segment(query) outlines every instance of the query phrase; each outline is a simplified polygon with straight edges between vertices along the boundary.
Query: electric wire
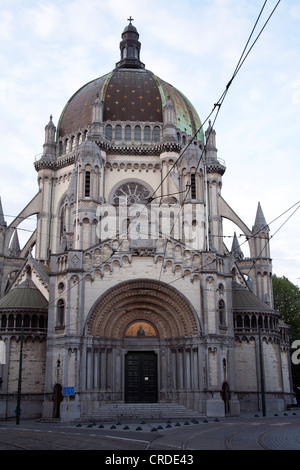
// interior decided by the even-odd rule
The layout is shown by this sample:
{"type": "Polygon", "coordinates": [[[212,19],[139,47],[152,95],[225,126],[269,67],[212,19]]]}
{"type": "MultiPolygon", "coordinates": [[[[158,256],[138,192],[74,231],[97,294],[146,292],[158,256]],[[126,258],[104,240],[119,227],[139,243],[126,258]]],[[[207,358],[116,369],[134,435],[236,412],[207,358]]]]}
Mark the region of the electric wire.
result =
{"type": "MultiPolygon", "coordinates": [[[[263,251],[265,250],[266,246],[271,240],[278,232],[288,221],[295,213],[300,207],[300,200],[294,204],[269,223],[262,227],[253,234],[252,233],[251,237],[247,236],[247,240],[244,241],[243,244],[247,242],[252,238],[255,238],[258,233],[264,231],[268,227],[274,222],[276,221],[297,205],[298,206],[293,212],[282,224],[274,233],[272,236],[267,239],[265,245],[261,250],[258,256],[253,260],[253,264],[247,273],[241,273],[245,275],[249,275],[250,270],[252,269],[260,257],[263,251]]],[[[215,260],[213,260],[208,263],[202,266],[196,270],[189,272],[189,274],[196,274],[201,272],[201,271],[215,262],[215,260]]],[[[170,284],[177,281],[181,279],[185,275],[181,275],[181,276],[170,282],[170,284]]],[[[233,254],[235,250],[228,251],[228,255],[233,254]]],[[[241,245],[237,246],[240,247],[241,245]]]]}
{"type": "MultiPolygon", "coordinates": [[[[226,96],[231,85],[241,68],[253,47],[256,42],[265,28],[271,17],[274,13],[276,9],[280,2],[280,0],[277,3],[251,47],[243,59],[245,53],[252,36],[257,25],[260,17],[266,4],[267,0],[265,0],[257,19],[242,53],[239,59],[238,63],[230,80],[227,84],[225,89],[218,101],[214,105],[212,110],[194,135],[178,158],[168,171],[164,177],[161,181],[156,190],[153,192],[152,197],[156,194],[158,190],[161,186],[170,173],[178,163],[183,156],[186,151],[198,134],[203,128],[204,124],[208,121],[217,108],[216,117],[215,115],[213,126],[210,126],[210,132],[212,132],[214,125],[226,96]]],[[[109,257],[104,261],[102,263],[103,266],[108,262],[119,249],[122,245],[125,239],[124,237],[119,243],[118,249],[113,250],[109,257]]],[[[198,168],[203,156],[204,148],[203,148],[201,156],[198,163],[198,168]]],[[[149,201],[143,206],[146,207],[149,201]]]]}
{"type": "MultiPolygon", "coordinates": [[[[215,262],[215,259],[193,271],[188,270],[188,274],[183,274],[177,278],[167,283],[168,286],[187,276],[191,274],[200,274],[202,270],[208,267],[215,262]]],[[[268,224],[265,225],[260,231],[267,227],[284,215],[296,205],[300,203],[300,200],[298,202],[285,211],[268,224]]],[[[274,234],[272,238],[276,235],[279,231],[296,212],[300,208],[300,204],[293,212],[281,225],[274,234]]],[[[80,285],[85,279],[85,276],[81,276],[83,277],[76,282],[75,282],[73,286],[68,287],[64,293],[68,292],[75,287],[80,285]]],[[[81,320],[77,320],[74,322],[68,323],[68,327],[77,326],[83,323],[86,323],[87,319],[85,318],[81,320]]],[[[105,262],[106,264],[112,255],[110,256],[98,266],[89,271],[85,274],[90,274],[101,267],[105,262]]],[[[61,296],[46,304],[45,305],[45,309],[51,305],[55,307],[56,303],[61,296]]],[[[253,269],[254,265],[260,257],[258,255],[250,269],[253,269]]],[[[68,306],[68,310],[77,309],[74,307],[68,306]]],[[[253,234],[251,238],[255,237],[257,233],[253,234]]],[[[261,254],[265,248],[265,245],[260,253],[261,254]]],[[[270,240],[266,240],[266,244],[269,243],[270,240]]],[[[243,275],[248,275],[245,273],[240,273],[243,275]]],[[[224,292],[228,290],[225,288],[224,292]]],[[[234,295],[237,293],[234,291],[234,295]]],[[[230,254],[234,253],[231,251],[230,254]]]]}
{"type": "MultiPolygon", "coordinates": [[[[179,162],[182,157],[193,141],[202,129],[203,129],[204,125],[210,118],[217,108],[217,112],[212,125],[209,130],[208,140],[213,128],[215,123],[221,107],[224,101],[228,91],[233,81],[240,70],[246,59],[261,35],[271,18],[279,4],[281,0],[279,0],[273,9],[260,31],[247,53],[246,52],[247,48],[255,30],[257,26],[259,20],[266,5],[267,0],[265,0],[253,27],[245,46],[241,55],[231,78],[227,84],[225,89],[218,101],[214,105],[212,110],[201,125],[199,129],[195,133],[181,153],[178,158],[171,167],[163,178],[158,186],[149,199],[146,203],[145,206],[154,199],[157,192],[171,172],[179,162]]],[[[204,145],[201,156],[198,163],[197,168],[198,169],[203,156],[205,149],[204,145]]],[[[23,218],[21,215],[16,218],[23,218]]],[[[164,195],[169,197],[169,194],[164,195]]]]}
{"type": "MultiPolygon", "coordinates": [[[[246,59],[261,35],[267,24],[270,20],[281,0],[279,0],[269,16],[263,27],[252,44],[246,55],[245,53],[248,45],[256,27],[259,19],[268,0],[266,0],[261,10],[242,53],[234,72],[231,78],[227,84],[225,89],[218,101],[214,105],[212,110],[207,117],[203,122],[200,127],[188,143],[181,153],[178,158],[168,171],[164,177],[161,181],[157,189],[153,192],[152,199],[170,173],[175,167],[183,156],[186,151],[198,134],[203,128],[204,125],[210,118],[217,108],[216,115],[214,119],[213,124],[210,128],[211,133],[214,125],[226,96],[231,85],[244,63],[246,59]]],[[[102,262],[100,266],[98,266],[91,271],[92,272],[108,263],[111,258],[112,258],[116,251],[118,251],[125,239],[122,239],[119,243],[118,249],[114,249],[108,258],[102,262]]],[[[85,279],[83,275],[74,286],[68,287],[67,291],[71,290],[75,286],[82,282],[85,279]]],[[[48,308],[52,304],[54,305],[60,297],[59,297],[47,303],[48,308]]],[[[198,168],[202,159],[205,150],[205,146],[202,151],[201,157],[199,160],[197,168],[198,168]]],[[[145,207],[151,202],[151,198],[148,199],[150,200],[146,202],[145,207]]],[[[84,318],[83,322],[87,321],[84,318]]]]}
{"type": "MultiPolygon", "coordinates": [[[[232,76],[230,80],[227,84],[225,89],[218,101],[214,105],[212,110],[191,139],[181,153],[178,158],[169,169],[152,195],[146,203],[143,209],[144,210],[149,203],[160,188],[173,169],[178,165],[184,154],[192,143],[200,131],[203,129],[204,125],[210,118],[216,109],[218,109],[214,118],[213,125],[209,127],[209,132],[207,137],[207,141],[209,140],[212,130],[213,129],[223,103],[230,87],[233,81],[240,70],[250,52],[260,36],[263,30],[266,26],[277,7],[281,0],[279,0],[276,5],[248,52],[244,58],[243,57],[245,53],[252,36],[257,25],[260,17],[267,2],[267,0],[265,0],[254,26],[252,30],[242,53],[232,76]]],[[[196,173],[198,170],[201,162],[203,158],[204,153],[206,150],[205,146],[204,146],[200,157],[197,166],[196,173]]],[[[124,238],[120,243],[119,247],[122,246],[124,238]]],[[[165,197],[169,196],[167,194],[165,197]]]]}

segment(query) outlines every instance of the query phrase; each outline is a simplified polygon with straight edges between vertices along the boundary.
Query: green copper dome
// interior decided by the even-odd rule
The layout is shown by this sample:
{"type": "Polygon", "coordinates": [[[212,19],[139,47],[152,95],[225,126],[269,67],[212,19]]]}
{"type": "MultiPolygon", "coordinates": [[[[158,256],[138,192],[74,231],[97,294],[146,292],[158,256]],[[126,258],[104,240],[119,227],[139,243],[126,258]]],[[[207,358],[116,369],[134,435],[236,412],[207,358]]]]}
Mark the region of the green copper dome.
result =
{"type": "Polygon", "coordinates": [[[40,292],[31,280],[26,280],[18,286],[7,293],[0,301],[0,310],[13,309],[38,309],[47,310],[48,302],[45,298],[40,292]]]}
{"type": "MultiPolygon", "coordinates": [[[[103,104],[103,121],[155,122],[163,123],[163,108],[169,98],[175,109],[175,127],[190,136],[194,136],[201,127],[200,119],[195,109],[188,99],[177,89],[157,76],[152,72],[147,70],[139,58],[140,48],[137,31],[131,24],[125,28],[122,36],[123,40],[120,44],[121,60],[116,64],[116,68],[109,73],[86,84],[75,93],[67,103],[61,115],[58,126],[57,138],[61,138],[74,133],[81,129],[86,129],[90,125],[92,117],[92,107],[98,95],[103,104]]],[[[201,128],[197,137],[204,143],[204,136],[201,128]]]]}

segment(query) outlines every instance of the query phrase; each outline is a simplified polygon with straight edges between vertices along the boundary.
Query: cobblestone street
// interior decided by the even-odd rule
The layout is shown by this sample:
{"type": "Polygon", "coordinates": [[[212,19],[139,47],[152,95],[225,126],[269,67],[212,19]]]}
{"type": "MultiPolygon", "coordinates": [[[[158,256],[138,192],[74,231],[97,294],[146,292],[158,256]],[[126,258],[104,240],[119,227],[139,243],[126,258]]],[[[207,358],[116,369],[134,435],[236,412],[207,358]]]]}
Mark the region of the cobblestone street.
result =
{"type": "Polygon", "coordinates": [[[118,455],[122,455],[122,451],[145,451],[144,455],[148,456],[160,452],[180,452],[187,455],[189,451],[208,450],[300,450],[300,411],[296,413],[290,412],[277,416],[228,418],[218,420],[210,419],[204,419],[197,421],[173,422],[107,423],[56,424],[33,421],[22,421],[18,426],[12,421],[0,421],[0,450],[100,450],[110,452],[118,449],[118,455]]]}

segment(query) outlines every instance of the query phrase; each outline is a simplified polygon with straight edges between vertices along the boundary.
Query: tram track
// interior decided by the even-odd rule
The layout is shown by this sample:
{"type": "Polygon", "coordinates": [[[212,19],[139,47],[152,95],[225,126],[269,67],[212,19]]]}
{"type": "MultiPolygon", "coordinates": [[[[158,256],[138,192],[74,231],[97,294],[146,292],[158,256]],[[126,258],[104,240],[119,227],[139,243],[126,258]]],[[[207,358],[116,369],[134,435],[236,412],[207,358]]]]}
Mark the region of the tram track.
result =
{"type": "Polygon", "coordinates": [[[216,420],[208,422],[198,423],[192,426],[184,426],[163,430],[163,426],[154,427],[148,425],[139,431],[132,426],[125,432],[118,428],[113,431],[109,429],[91,429],[68,427],[50,427],[30,424],[17,427],[11,425],[0,427],[0,450],[114,450],[118,450],[173,451],[182,451],[187,452],[195,450],[270,450],[279,449],[300,450],[300,422],[298,418],[286,420],[230,421],[220,421],[216,420]],[[154,435],[153,430],[159,431],[154,435]]]}
{"type": "Polygon", "coordinates": [[[167,439],[163,436],[157,437],[157,439],[153,440],[146,446],[145,450],[174,449],[179,449],[184,451],[200,449],[233,450],[271,450],[264,440],[265,436],[272,432],[272,428],[262,430],[252,424],[247,425],[243,424],[241,429],[234,431],[231,423],[219,425],[211,424],[208,429],[202,429],[196,433],[194,429],[188,430],[191,434],[184,439],[182,433],[178,431],[172,434],[172,445],[169,438],[167,439]]]}
{"type": "Polygon", "coordinates": [[[254,429],[249,426],[247,429],[240,430],[231,434],[226,438],[224,442],[224,446],[226,450],[247,450],[250,448],[257,450],[271,450],[271,448],[266,444],[264,440],[264,436],[265,436],[273,431],[273,429],[269,428],[257,434],[254,432],[258,430],[257,428],[254,429]],[[243,435],[248,435],[248,441],[243,437],[243,435]]]}
{"type": "MultiPolygon", "coordinates": [[[[0,431],[0,450],[86,450],[127,450],[127,440],[121,437],[92,434],[73,433],[69,434],[64,432],[31,430],[24,428],[19,430],[15,430],[2,428],[0,431]],[[5,431],[4,435],[1,431],[5,431]]],[[[140,443],[141,451],[144,447],[144,443],[149,441],[144,441],[140,443]]]]}

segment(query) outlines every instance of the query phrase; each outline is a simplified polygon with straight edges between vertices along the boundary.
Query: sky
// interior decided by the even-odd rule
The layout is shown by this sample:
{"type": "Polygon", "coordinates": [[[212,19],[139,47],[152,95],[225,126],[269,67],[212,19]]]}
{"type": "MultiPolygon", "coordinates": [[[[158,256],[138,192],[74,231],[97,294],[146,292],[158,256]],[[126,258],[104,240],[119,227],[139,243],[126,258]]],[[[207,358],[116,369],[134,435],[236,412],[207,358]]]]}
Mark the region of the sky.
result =
{"type": "MultiPolygon", "coordinates": [[[[211,117],[216,133],[218,156],[226,162],[226,171],[223,178],[222,196],[251,230],[259,201],[270,229],[270,245],[274,274],[285,277],[300,287],[300,167],[299,163],[300,105],[300,0],[281,0],[277,6],[277,0],[96,0],[0,0],[0,114],[2,145],[1,149],[0,194],[6,222],[10,223],[34,196],[38,190],[34,161],[42,153],[45,134],[44,128],[52,114],[55,126],[67,101],[84,84],[113,70],[120,57],[119,46],[121,35],[131,15],[140,35],[141,59],[146,68],[184,93],[196,109],[202,122],[206,120],[225,90],[232,76],[263,6],[263,10],[247,50],[256,38],[274,8],[274,13],[242,64],[230,86],[217,115],[217,107],[211,117]]],[[[245,256],[249,254],[240,229],[226,222],[224,226],[225,243],[230,249],[235,230],[245,256]]],[[[25,221],[18,233],[21,241],[30,234],[34,221],[25,221]]]]}

